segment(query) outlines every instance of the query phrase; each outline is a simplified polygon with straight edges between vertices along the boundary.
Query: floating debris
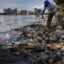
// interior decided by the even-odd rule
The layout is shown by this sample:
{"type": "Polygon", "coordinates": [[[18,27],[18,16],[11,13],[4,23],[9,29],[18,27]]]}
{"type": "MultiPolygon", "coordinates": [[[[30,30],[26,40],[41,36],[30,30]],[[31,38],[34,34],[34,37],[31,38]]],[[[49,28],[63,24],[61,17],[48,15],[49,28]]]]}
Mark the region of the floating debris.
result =
{"type": "Polygon", "coordinates": [[[1,40],[5,40],[10,38],[10,35],[7,33],[1,37],[1,40]]]}
{"type": "MultiPolygon", "coordinates": [[[[14,62],[15,58],[18,58],[16,60],[20,59],[20,57],[21,55],[21,59],[23,59],[21,62],[21,64],[25,64],[25,63],[22,62],[26,62],[26,64],[31,64],[30,63],[32,62],[32,64],[36,64],[34,63],[38,64],[53,64],[51,63],[55,64],[55,63],[63,60],[64,52],[64,39],[63,41],[64,37],[64,30],[62,29],[54,28],[54,30],[52,29],[48,29],[47,27],[43,27],[43,25],[38,24],[34,24],[30,26],[26,26],[23,28],[13,30],[15,31],[13,35],[9,35],[9,34],[4,35],[3,40],[5,39],[4,44],[2,45],[0,45],[0,49],[2,50],[6,50],[4,51],[9,53],[5,55],[5,53],[2,53],[6,56],[7,56],[11,54],[11,57],[14,57],[14,61],[13,59],[14,62]],[[5,41],[8,42],[6,45],[5,41]],[[31,61],[30,59],[31,57],[31,61]],[[34,62],[33,61],[34,59],[34,62]]],[[[12,60],[13,58],[10,59],[12,60]]],[[[12,63],[11,64],[13,63],[11,60],[12,63]]],[[[6,58],[7,60],[7,57],[6,58]]]]}

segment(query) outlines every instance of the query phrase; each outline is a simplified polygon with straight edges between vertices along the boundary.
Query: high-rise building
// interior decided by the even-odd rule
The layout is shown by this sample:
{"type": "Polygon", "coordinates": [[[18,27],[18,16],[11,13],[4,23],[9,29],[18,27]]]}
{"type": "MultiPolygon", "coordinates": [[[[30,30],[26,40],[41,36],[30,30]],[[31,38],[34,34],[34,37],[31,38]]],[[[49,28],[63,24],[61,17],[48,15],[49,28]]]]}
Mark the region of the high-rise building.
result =
{"type": "Polygon", "coordinates": [[[4,13],[11,15],[16,14],[14,15],[21,14],[21,11],[16,8],[6,8],[8,9],[4,9],[4,13]]]}
{"type": "Polygon", "coordinates": [[[28,11],[26,10],[21,10],[21,15],[27,15],[28,13],[28,11]]]}
{"type": "Polygon", "coordinates": [[[38,11],[38,9],[37,8],[33,9],[35,10],[35,15],[37,15],[38,11]]]}

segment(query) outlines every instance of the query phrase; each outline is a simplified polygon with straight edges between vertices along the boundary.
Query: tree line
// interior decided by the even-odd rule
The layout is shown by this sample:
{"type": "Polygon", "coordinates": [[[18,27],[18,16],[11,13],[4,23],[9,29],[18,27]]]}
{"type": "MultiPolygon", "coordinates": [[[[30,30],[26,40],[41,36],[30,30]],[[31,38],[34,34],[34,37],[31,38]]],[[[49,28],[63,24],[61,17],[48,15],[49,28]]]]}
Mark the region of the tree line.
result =
{"type": "Polygon", "coordinates": [[[64,0],[54,0],[58,5],[63,7],[64,5],[64,0]]]}

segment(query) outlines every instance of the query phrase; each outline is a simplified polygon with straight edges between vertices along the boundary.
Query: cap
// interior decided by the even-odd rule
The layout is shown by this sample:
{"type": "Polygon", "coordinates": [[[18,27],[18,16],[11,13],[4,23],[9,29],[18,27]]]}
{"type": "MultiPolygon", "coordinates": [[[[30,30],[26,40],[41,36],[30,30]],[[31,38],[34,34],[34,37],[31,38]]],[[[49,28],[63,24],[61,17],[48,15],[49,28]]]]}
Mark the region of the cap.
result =
{"type": "Polygon", "coordinates": [[[48,6],[50,2],[47,0],[44,2],[44,7],[48,7],[48,6]]]}

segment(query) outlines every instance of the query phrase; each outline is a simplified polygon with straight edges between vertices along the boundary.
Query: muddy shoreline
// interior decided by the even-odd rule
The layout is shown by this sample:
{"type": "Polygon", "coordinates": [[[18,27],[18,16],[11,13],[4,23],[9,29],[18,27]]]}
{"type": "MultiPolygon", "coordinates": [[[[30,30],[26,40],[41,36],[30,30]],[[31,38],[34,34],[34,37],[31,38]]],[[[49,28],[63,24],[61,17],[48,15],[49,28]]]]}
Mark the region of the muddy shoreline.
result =
{"type": "MultiPolygon", "coordinates": [[[[1,41],[2,44],[0,46],[0,53],[1,51],[0,56],[0,64],[5,64],[3,63],[10,64],[49,64],[53,63],[54,64],[59,61],[62,61],[62,59],[64,55],[64,51],[62,49],[64,46],[64,44],[62,44],[62,40],[63,41],[61,37],[60,36],[64,35],[64,30],[62,29],[58,29],[56,26],[54,30],[53,29],[49,29],[41,25],[37,24],[33,24],[33,25],[26,26],[21,28],[19,28],[9,31],[9,33],[5,34],[5,38],[2,38],[5,40],[1,41]],[[61,42],[60,40],[61,38],[61,42]]],[[[63,62],[59,63],[62,64],[62,63],[63,62]]]]}

